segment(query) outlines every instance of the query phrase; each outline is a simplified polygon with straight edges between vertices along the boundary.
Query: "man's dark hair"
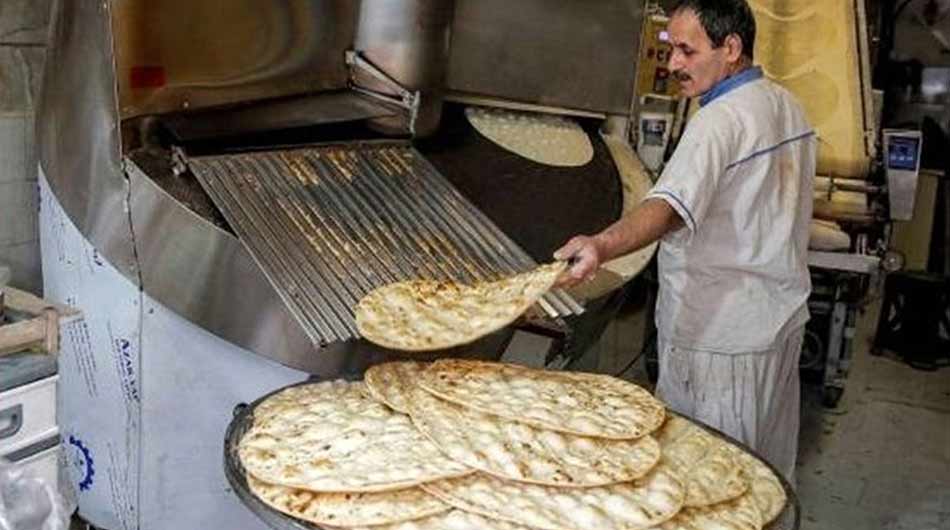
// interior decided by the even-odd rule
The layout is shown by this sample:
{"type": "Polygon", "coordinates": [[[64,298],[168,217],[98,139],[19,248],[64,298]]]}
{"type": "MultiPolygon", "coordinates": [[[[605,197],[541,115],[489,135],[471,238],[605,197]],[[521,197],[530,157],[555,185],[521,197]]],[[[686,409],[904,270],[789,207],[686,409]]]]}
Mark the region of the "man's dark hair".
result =
{"type": "Polygon", "coordinates": [[[670,13],[674,13],[685,10],[689,10],[695,13],[715,48],[722,46],[729,35],[736,34],[742,41],[743,54],[751,60],[754,58],[754,50],[756,31],[756,23],[751,9],[746,0],[678,0],[670,13]]]}

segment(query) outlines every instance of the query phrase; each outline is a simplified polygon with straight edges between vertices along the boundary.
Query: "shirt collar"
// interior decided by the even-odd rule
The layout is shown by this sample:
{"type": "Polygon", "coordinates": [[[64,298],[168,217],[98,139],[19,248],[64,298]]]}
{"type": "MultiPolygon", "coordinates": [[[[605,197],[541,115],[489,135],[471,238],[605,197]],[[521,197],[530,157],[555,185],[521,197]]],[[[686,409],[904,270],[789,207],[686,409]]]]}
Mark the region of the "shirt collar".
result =
{"type": "Polygon", "coordinates": [[[704,94],[700,97],[700,105],[704,106],[721,96],[743,85],[762,78],[763,74],[761,67],[750,67],[720,81],[704,94]]]}

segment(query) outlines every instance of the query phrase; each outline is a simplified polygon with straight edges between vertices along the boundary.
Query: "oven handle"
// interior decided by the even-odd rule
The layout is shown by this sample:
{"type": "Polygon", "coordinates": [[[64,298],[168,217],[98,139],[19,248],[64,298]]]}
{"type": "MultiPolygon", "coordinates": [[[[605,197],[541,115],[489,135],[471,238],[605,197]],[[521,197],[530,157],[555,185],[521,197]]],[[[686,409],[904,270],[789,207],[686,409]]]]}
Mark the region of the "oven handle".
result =
{"type": "Polygon", "coordinates": [[[8,422],[10,423],[4,427],[0,427],[0,440],[13,437],[21,430],[23,423],[23,404],[18,404],[0,411],[0,426],[8,422]]]}

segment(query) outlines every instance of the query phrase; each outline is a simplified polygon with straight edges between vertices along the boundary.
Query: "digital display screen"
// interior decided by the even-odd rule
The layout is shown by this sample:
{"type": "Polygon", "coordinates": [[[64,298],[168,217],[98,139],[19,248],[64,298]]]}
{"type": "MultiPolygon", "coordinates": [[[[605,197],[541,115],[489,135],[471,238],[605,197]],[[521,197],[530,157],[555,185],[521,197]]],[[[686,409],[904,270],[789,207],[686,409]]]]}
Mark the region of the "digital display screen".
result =
{"type": "Polygon", "coordinates": [[[889,138],[888,147],[888,168],[898,170],[917,170],[918,164],[918,152],[920,139],[912,137],[893,136],[889,138]]]}

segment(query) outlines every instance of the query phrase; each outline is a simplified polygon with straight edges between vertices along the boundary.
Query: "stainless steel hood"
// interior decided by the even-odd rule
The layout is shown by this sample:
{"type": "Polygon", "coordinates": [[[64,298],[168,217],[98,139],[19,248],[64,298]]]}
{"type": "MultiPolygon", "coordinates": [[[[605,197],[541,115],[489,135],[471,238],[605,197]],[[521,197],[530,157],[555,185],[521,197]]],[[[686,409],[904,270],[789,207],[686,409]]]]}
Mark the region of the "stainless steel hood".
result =
{"type": "Polygon", "coordinates": [[[447,83],[448,90],[458,94],[482,96],[537,105],[593,112],[603,114],[628,115],[633,102],[636,68],[645,3],[637,0],[603,0],[581,1],[547,0],[456,0],[447,83]]]}

